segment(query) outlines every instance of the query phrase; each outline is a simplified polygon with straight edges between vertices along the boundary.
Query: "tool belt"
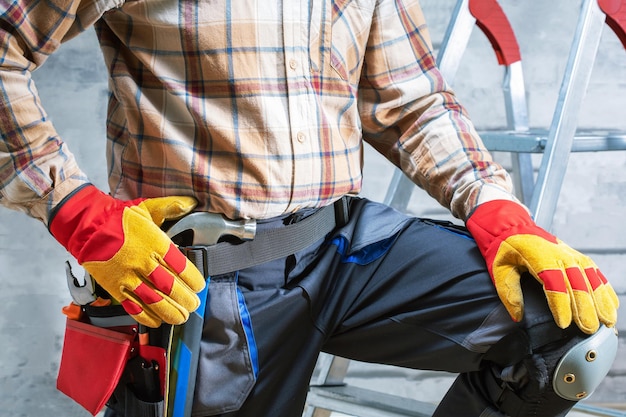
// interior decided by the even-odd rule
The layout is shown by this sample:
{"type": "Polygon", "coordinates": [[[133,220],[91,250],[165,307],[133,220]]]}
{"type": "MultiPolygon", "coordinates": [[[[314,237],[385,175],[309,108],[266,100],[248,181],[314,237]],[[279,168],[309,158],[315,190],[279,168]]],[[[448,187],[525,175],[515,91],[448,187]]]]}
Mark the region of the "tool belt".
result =
{"type": "MultiPolygon", "coordinates": [[[[87,275],[82,285],[67,266],[68,285],[74,301],[64,309],[67,319],[65,336],[57,384],[57,388],[80,404],[94,416],[106,405],[125,417],[159,417],[177,415],[190,416],[197,368],[200,339],[204,323],[205,302],[182,326],[163,325],[157,329],[146,329],[139,325],[118,305],[107,299],[108,295],[87,275]],[[174,363],[182,357],[189,356],[187,363],[174,363]],[[181,346],[190,354],[181,356],[181,346]],[[183,387],[184,393],[177,392],[183,387]]],[[[247,221],[244,227],[243,240],[219,242],[203,242],[195,237],[179,247],[207,278],[219,276],[291,255],[322,239],[335,228],[347,223],[349,198],[343,198],[334,204],[323,208],[285,217],[286,224],[279,227],[265,227],[261,221],[258,228],[247,221]]],[[[173,226],[168,225],[167,233],[176,241],[181,235],[173,235],[172,230],[186,229],[185,223],[193,224],[194,232],[204,224],[196,218],[187,219],[193,214],[180,220],[173,226]]],[[[202,216],[220,216],[202,212],[202,216]]],[[[206,292],[199,297],[208,297],[206,292]]]]}
{"type": "MultiPolygon", "coordinates": [[[[228,242],[214,243],[201,242],[179,247],[205,276],[215,276],[244,269],[287,256],[306,248],[325,236],[337,226],[342,226],[347,223],[349,206],[349,197],[344,197],[333,204],[317,210],[310,215],[283,227],[257,230],[252,239],[234,245],[228,242]]],[[[178,222],[179,225],[185,222],[184,218],[178,222]]],[[[288,219],[296,215],[285,217],[288,219]]]]}
{"type": "MultiPolygon", "coordinates": [[[[89,304],[81,306],[74,302],[63,309],[67,317],[63,347],[57,382],[57,388],[82,406],[94,416],[113,398],[124,398],[124,408],[129,411],[128,416],[144,416],[163,417],[163,398],[167,365],[165,345],[155,337],[151,338],[151,344],[144,343],[145,335],[142,328],[124,311],[121,305],[111,303],[111,300],[96,295],[96,300],[89,304]]],[[[165,327],[157,331],[166,331],[165,327]]]]}

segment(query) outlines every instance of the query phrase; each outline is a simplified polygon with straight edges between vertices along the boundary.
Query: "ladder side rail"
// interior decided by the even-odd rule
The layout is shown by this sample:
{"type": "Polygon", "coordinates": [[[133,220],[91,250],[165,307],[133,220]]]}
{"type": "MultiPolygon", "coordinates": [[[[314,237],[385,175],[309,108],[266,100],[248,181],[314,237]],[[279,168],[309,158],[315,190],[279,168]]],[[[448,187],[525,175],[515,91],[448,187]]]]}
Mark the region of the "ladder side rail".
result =
{"type": "Polygon", "coordinates": [[[553,218],[577,128],[577,120],[590,78],[598,48],[605,19],[605,15],[600,9],[596,0],[583,0],[583,5],[570,51],[549,133],[545,151],[542,159],[529,208],[534,215],[536,223],[547,230],[551,229],[553,218]]]}
{"type": "MultiPolygon", "coordinates": [[[[525,132],[529,131],[528,112],[519,44],[508,18],[496,0],[470,0],[469,7],[472,14],[477,20],[476,24],[483,32],[490,42],[500,65],[505,66],[505,74],[502,87],[504,96],[507,124],[509,130],[517,132],[525,132]]],[[[524,202],[530,201],[534,185],[534,178],[532,160],[530,154],[513,150],[512,155],[512,170],[517,174],[513,176],[515,190],[518,197],[524,202]]]]}
{"type": "MultiPolygon", "coordinates": [[[[505,76],[503,82],[503,88],[508,129],[517,132],[528,132],[529,128],[528,111],[522,64],[521,60],[507,66],[505,76]]],[[[527,203],[531,200],[534,187],[534,172],[531,155],[532,154],[512,151],[511,157],[514,185],[518,197],[522,202],[527,203]]]]}

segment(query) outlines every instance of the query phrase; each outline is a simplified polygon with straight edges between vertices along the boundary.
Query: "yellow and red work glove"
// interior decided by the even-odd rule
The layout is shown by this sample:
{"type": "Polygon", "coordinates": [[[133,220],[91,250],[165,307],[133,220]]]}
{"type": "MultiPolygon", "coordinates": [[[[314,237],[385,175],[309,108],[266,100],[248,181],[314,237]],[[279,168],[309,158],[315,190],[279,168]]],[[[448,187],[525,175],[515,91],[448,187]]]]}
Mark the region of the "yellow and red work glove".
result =
{"type": "Polygon", "coordinates": [[[593,261],[588,257],[573,249],[535,224],[526,210],[520,205],[511,201],[498,200],[485,203],[477,207],[465,224],[473,236],[484,258],[499,297],[514,320],[519,321],[523,318],[524,304],[520,281],[522,272],[528,272],[543,285],[549,307],[557,325],[562,328],[568,327],[573,320],[583,332],[591,334],[597,331],[601,322],[609,327],[615,326],[619,302],[616,293],[593,261]]]}
{"type": "Polygon", "coordinates": [[[194,310],[201,304],[196,293],[204,289],[205,279],[197,269],[180,251],[160,228],[164,221],[179,218],[192,211],[197,203],[193,197],[167,197],[122,201],[103,193],[91,184],[80,189],[60,206],[50,221],[49,229],[52,234],[77,260],[102,288],[123,305],[125,310],[140,323],[152,327],[158,327],[161,323],[180,324],[187,320],[190,312],[194,310]]]}

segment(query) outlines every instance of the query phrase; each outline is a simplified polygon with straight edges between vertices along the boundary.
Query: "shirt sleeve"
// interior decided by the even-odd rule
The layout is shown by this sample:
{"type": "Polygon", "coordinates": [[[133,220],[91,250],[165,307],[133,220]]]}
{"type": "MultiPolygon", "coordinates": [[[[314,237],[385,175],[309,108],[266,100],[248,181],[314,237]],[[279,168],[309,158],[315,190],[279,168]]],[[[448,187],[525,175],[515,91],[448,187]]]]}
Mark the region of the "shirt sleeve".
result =
{"type": "Polygon", "coordinates": [[[512,183],[506,170],[494,161],[482,142],[465,110],[443,78],[436,65],[423,13],[417,0],[380,1],[374,14],[360,83],[359,102],[365,140],[397,166],[419,186],[457,217],[464,220],[478,204],[495,199],[516,200],[512,192],[512,183]]]}
{"type": "Polygon", "coordinates": [[[74,157],[59,137],[41,104],[31,73],[45,62],[46,58],[56,50],[61,43],[81,32],[98,18],[105,11],[106,5],[83,4],[79,1],[63,0],[0,0],[0,9],[5,10],[0,18],[0,130],[2,137],[0,144],[0,205],[25,212],[31,216],[47,223],[50,211],[67,195],[88,180],[78,167],[74,157]]]}

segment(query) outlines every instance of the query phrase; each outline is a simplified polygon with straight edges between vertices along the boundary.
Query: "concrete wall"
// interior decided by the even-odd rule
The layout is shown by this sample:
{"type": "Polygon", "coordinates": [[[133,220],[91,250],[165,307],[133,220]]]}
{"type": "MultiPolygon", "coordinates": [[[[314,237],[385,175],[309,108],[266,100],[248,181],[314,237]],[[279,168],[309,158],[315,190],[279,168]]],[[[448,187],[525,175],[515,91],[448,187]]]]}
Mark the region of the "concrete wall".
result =
{"type": "MultiPolygon", "coordinates": [[[[67,416],[88,416],[86,412],[57,392],[54,387],[63,337],[64,319],[59,310],[69,301],[62,264],[68,256],[41,225],[20,213],[0,209],[0,374],[0,415],[7,417],[60,415],[67,416]]],[[[591,254],[624,299],[626,284],[624,263],[626,247],[626,224],[622,219],[626,211],[626,177],[622,174],[626,165],[626,152],[597,154],[576,154],[571,157],[568,171],[555,215],[554,232],[566,242],[591,254]]],[[[84,169],[98,186],[106,188],[104,153],[104,121],[106,105],[106,74],[93,32],[89,32],[66,44],[34,75],[44,104],[62,137],[67,141],[84,169]]],[[[549,127],[581,1],[577,0],[555,0],[548,2],[532,2],[517,0],[500,0],[518,35],[522,52],[531,126],[549,127]]],[[[626,129],[626,53],[614,34],[607,29],[604,34],[580,122],[585,127],[626,129]]],[[[477,29],[472,36],[454,85],[477,125],[490,128],[505,125],[501,88],[502,72],[484,36],[477,29]]],[[[443,389],[450,380],[449,375],[407,374],[394,370],[369,369],[356,364],[351,378],[368,386],[404,387],[408,395],[443,389]]],[[[381,201],[392,171],[391,167],[377,155],[368,150],[364,195],[381,201]]],[[[602,402],[626,402],[624,376],[626,365],[622,340],[620,357],[602,389],[591,400],[602,402]]],[[[423,5],[435,47],[440,44],[454,0],[424,0],[423,5]]],[[[417,190],[410,209],[418,214],[446,216],[443,211],[417,190]]],[[[624,329],[626,319],[623,312],[619,328],[624,329]]],[[[497,155],[507,164],[506,155],[497,155]]]]}

